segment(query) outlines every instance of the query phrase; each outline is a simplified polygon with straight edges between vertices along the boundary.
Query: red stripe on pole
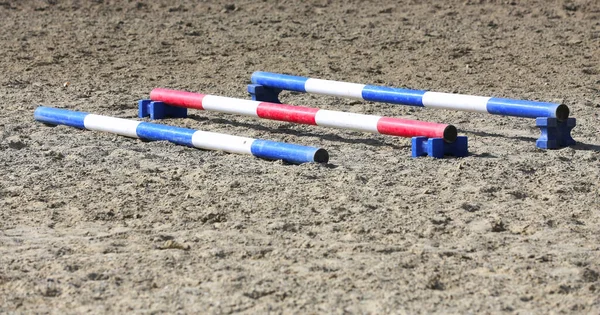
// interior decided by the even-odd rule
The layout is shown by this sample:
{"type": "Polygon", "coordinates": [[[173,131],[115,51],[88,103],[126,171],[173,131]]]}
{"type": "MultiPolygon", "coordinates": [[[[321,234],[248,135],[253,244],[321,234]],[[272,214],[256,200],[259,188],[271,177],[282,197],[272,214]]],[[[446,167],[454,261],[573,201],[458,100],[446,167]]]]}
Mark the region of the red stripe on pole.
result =
{"type": "Polygon", "coordinates": [[[444,131],[448,125],[435,123],[401,119],[395,118],[382,117],[378,122],[377,125],[378,132],[382,134],[392,135],[406,137],[423,136],[431,138],[444,138],[444,131]]]}
{"type": "Polygon", "coordinates": [[[261,118],[305,124],[316,125],[315,118],[315,114],[320,109],[299,106],[295,106],[284,104],[270,103],[264,102],[259,104],[257,111],[257,115],[261,118]]]}
{"type": "Polygon", "coordinates": [[[169,105],[188,108],[192,108],[196,109],[203,110],[202,104],[202,100],[205,95],[203,94],[194,93],[183,91],[172,90],[159,88],[156,88],[151,91],[150,96],[151,101],[160,101],[165,103],[169,105]]]}

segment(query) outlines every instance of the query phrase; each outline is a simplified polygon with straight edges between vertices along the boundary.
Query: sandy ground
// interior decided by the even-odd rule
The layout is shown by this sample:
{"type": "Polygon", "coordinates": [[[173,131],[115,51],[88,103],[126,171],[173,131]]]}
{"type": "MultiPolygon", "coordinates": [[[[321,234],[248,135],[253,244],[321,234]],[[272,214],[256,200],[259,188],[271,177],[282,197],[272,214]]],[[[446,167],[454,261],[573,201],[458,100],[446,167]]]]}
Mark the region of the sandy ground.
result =
{"type": "Polygon", "coordinates": [[[0,312],[189,313],[516,313],[521,314],[600,313],[600,3],[594,0],[568,1],[387,1],[237,1],[233,4],[219,1],[4,1],[0,3],[0,312]],[[534,147],[539,134],[533,120],[382,104],[295,93],[282,94],[284,102],[323,108],[456,124],[461,134],[469,136],[471,156],[459,159],[410,158],[410,139],[268,121],[192,110],[188,119],[168,119],[164,123],[192,128],[323,147],[330,151],[330,164],[297,166],[238,155],[192,149],[163,142],[148,142],[62,126],[48,127],[33,120],[33,109],[45,105],[136,119],[136,100],[148,97],[151,88],[163,87],[245,98],[251,72],[261,70],[354,82],[479,95],[565,102],[578,122],[573,134],[578,146],[545,152],[534,147]]]}

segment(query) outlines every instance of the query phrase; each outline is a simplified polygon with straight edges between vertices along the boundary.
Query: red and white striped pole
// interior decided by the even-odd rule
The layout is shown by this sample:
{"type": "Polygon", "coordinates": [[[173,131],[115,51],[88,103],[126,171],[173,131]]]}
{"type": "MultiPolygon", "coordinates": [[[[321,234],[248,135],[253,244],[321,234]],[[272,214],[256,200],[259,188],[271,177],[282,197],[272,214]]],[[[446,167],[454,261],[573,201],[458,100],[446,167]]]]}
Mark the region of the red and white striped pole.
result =
{"type": "Polygon", "coordinates": [[[152,101],[161,102],[172,106],[227,113],[302,124],[314,125],[359,131],[405,137],[414,137],[441,138],[448,143],[454,142],[457,137],[457,129],[452,125],[395,118],[326,110],[315,108],[247,100],[158,88],[151,91],[150,97],[152,101]]]}

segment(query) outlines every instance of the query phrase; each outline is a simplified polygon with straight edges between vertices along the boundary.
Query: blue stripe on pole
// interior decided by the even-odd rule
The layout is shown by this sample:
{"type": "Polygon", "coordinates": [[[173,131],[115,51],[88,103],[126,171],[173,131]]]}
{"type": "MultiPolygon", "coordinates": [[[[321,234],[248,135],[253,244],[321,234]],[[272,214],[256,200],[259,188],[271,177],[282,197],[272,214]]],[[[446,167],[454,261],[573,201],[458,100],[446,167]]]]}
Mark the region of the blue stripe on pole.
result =
{"type": "Polygon", "coordinates": [[[172,142],[178,144],[193,147],[192,136],[196,131],[191,129],[170,126],[150,123],[143,122],[138,125],[136,132],[138,137],[149,140],[166,141],[172,142]]]}
{"type": "Polygon", "coordinates": [[[561,104],[542,102],[497,98],[491,98],[487,103],[487,111],[491,114],[513,116],[532,118],[545,117],[556,118],[557,109],[561,104]]]}
{"type": "Polygon", "coordinates": [[[405,89],[371,85],[367,85],[363,88],[362,95],[362,99],[369,101],[393,103],[407,105],[424,107],[423,106],[422,98],[426,91],[405,89]]]}
{"type": "Polygon", "coordinates": [[[52,108],[40,106],[34,112],[34,119],[48,124],[59,125],[65,125],[78,128],[85,129],[84,121],[88,113],[55,108],[52,108]]]}
{"type": "Polygon", "coordinates": [[[308,78],[304,77],[273,73],[267,72],[257,71],[252,74],[251,79],[252,83],[257,84],[263,85],[268,87],[300,92],[306,92],[305,88],[305,84],[308,78]]]}
{"type": "Polygon", "coordinates": [[[267,159],[276,160],[282,159],[288,162],[297,164],[315,162],[315,155],[319,149],[318,148],[284,143],[265,140],[255,140],[251,146],[251,151],[254,156],[267,159]]]}

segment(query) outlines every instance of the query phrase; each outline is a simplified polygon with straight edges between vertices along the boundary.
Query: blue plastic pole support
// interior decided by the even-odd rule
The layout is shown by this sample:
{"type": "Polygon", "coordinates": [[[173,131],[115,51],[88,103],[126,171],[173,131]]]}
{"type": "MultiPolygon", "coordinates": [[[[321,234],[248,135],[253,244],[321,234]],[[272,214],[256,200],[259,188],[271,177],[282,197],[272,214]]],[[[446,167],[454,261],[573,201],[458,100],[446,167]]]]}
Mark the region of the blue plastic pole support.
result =
{"type": "Polygon", "coordinates": [[[557,149],[577,144],[576,141],[572,138],[571,133],[572,129],[576,126],[576,118],[569,118],[563,122],[555,118],[540,117],[536,119],[536,125],[541,131],[541,135],[536,142],[536,146],[541,149],[557,149]]]}
{"type": "Polygon", "coordinates": [[[138,117],[140,118],[149,117],[153,120],[157,119],[161,119],[169,117],[174,118],[187,118],[187,108],[174,106],[169,105],[162,102],[157,102],[146,99],[138,101],[138,117]]]}
{"type": "Polygon", "coordinates": [[[257,101],[273,103],[281,103],[279,99],[279,95],[282,91],[282,89],[270,88],[262,85],[256,84],[249,84],[248,87],[248,91],[252,97],[252,100],[257,101]]]}
{"type": "Polygon", "coordinates": [[[455,142],[451,143],[445,142],[443,138],[412,137],[412,157],[429,156],[435,158],[443,158],[445,155],[459,157],[464,157],[468,156],[468,138],[465,136],[458,136],[455,142]]]}

